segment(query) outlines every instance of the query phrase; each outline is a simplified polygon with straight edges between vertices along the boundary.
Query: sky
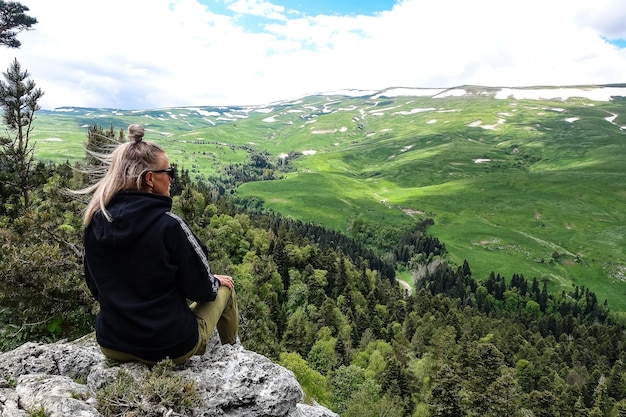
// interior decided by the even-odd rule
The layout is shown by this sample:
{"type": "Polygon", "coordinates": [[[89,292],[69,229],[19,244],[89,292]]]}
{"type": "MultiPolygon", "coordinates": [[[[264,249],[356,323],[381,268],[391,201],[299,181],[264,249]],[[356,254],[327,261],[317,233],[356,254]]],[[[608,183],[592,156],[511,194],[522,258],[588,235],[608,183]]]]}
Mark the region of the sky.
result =
{"type": "Polygon", "coordinates": [[[469,84],[497,87],[551,86],[626,83],[626,2],[618,0],[247,0],[20,0],[38,21],[33,30],[20,33],[21,49],[0,48],[0,71],[4,72],[15,58],[45,93],[39,104],[46,110],[61,107],[94,107],[133,110],[183,106],[265,105],[276,101],[296,99],[310,94],[349,89],[380,90],[390,87],[445,88],[469,84]]]}

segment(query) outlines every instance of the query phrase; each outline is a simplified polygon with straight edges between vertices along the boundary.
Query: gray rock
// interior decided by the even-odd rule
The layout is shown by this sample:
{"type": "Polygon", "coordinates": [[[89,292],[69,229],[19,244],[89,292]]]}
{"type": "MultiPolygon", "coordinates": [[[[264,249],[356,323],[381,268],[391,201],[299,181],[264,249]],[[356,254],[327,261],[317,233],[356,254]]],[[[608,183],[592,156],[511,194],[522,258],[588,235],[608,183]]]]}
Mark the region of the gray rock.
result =
{"type": "Polygon", "coordinates": [[[27,410],[35,410],[42,408],[51,416],[95,417],[101,415],[94,406],[95,402],[88,387],[77,383],[67,376],[42,374],[29,374],[18,377],[16,392],[18,396],[20,406],[27,410]]]}
{"type": "Polygon", "coordinates": [[[19,398],[17,393],[14,389],[4,388],[0,388],[0,415],[4,417],[28,417],[28,413],[22,409],[20,409],[19,402],[19,398]]]}
{"type": "MultiPolygon", "coordinates": [[[[29,412],[43,408],[49,417],[92,417],[101,416],[96,407],[96,391],[118,378],[119,372],[123,371],[136,378],[146,374],[148,367],[138,363],[115,363],[107,360],[100,351],[94,337],[90,335],[76,341],[50,344],[27,343],[14,350],[0,354],[0,417],[28,417],[29,412]]],[[[193,382],[202,402],[189,416],[262,417],[339,417],[335,413],[317,404],[309,405],[302,403],[303,392],[292,372],[272,362],[266,357],[244,349],[240,344],[222,346],[214,333],[204,356],[193,356],[186,364],[175,367],[173,373],[193,382]]],[[[171,417],[180,415],[164,407],[151,414],[171,417]]]]}

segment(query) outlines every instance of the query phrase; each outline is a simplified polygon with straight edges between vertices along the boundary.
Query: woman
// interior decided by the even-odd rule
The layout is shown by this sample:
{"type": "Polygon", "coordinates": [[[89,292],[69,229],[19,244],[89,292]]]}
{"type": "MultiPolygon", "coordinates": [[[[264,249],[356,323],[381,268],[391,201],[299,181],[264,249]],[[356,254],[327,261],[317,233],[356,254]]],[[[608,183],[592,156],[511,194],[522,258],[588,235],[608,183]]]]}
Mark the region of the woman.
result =
{"type": "Polygon", "coordinates": [[[192,356],[204,354],[207,340],[217,326],[222,343],[234,344],[237,340],[238,316],[233,280],[230,276],[212,274],[207,259],[207,248],[192,232],[184,220],[171,212],[170,188],[175,173],[163,148],[153,142],[143,141],[144,131],[142,126],[134,124],[128,127],[130,142],[119,145],[107,158],[109,165],[107,172],[99,182],[84,191],[95,192],[85,211],[84,220],[85,272],[87,285],[101,307],[96,320],[96,338],[103,352],[109,358],[120,361],[140,361],[151,365],[168,357],[178,364],[184,362],[192,356]],[[188,300],[195,301],[190,307],[188,300]]]}

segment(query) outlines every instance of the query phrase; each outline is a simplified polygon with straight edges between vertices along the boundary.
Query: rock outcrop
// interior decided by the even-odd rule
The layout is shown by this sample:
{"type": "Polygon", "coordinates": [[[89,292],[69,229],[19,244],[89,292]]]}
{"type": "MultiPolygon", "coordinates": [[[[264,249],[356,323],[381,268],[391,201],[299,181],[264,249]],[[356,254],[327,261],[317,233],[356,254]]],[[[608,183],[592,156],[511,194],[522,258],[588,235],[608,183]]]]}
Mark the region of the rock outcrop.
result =
{"type": "MultiPolygon", "coordinates": [[[[0,417],[27,417],[38,410],[50,417],[94,417],[103,415],[97,410],[96,393],[120,376],[120,370],[134,376],[145,375],[149,370],[148,366],[137,363],[117,363],[107,360],[100,351],[92,334],[76,341],[49,344],[27,343],[12,351],[0,354],[0,417]]],[[[200,403],[184,415],[209,417],[214,416],[245,417],[265,416],[300,417],[337,417],[338,415],[317,404],[309,405],[303,403],[303,392],[292,372],[271,362],[268,358],[245,349],[240,345],[221,345],[214,334],[204,355],[192,357],[188,362],[173,369],[172,374],[187,381],[193,381],[195,392],[199,395],[200,403]]],[[[151,411],[150,416],[165,416],[170,417],[183,415],[165,406],[151,411]]]]}

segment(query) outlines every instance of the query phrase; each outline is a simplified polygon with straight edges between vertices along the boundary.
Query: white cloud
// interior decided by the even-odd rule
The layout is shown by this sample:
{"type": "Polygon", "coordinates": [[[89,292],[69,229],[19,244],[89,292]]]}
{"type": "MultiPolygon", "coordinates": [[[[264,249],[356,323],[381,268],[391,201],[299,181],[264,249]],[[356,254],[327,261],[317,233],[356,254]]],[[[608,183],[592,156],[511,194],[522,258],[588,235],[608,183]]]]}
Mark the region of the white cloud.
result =
{"type": "Polygon", "coordinates": [[[497,86],[561,85],[626,83],[626,49],[621,49],[605,41],[626,38],[626,4],[618,0],[529,0],[522,2],[494,0],[400,0],[392,9],[373,16],[304,16],[267,1],[255,0],[237,0],[226,3],[237,14],[217,14],[195,0],[111,0],[105,1],[59,0],[25,0],[31,15],[40,20],[33,31],[20,34],[21,50],[0,49],[0,70],[6,69],[15,56],[46,94],[42,100],[44,108],[64,106],[116,107],[128,109],[140,109],[187,105],[215,105],[258,104],[301,96],[308,93],[355,88],[373,90],[391,87],[449,87],[466,84],[497,86]],[[263,32],[242,27],[243,15],[252,16],[265,24],[263,32]]]}

